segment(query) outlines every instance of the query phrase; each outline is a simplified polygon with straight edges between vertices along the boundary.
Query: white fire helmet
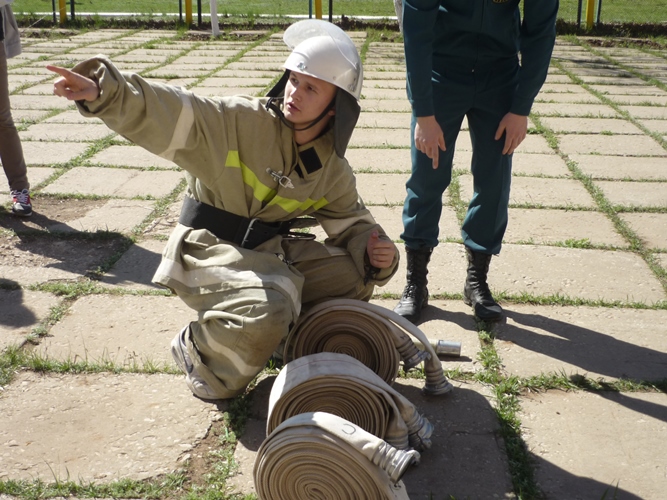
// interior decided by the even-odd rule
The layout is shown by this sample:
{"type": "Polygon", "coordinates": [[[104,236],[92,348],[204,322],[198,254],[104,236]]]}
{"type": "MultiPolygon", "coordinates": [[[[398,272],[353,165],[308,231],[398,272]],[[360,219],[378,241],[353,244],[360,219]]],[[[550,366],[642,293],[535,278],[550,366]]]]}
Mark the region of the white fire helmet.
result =
{"type": "Polygon", "coordinates": [[[351,94],[358,101],[360,97],[363,80],[363,70],[360,57],[355,45],[348,35],[339,27],[323,20],[309,19],[292,24],[284,33],[283,40],[292,51],[282,67],[286,69],[308,75],[328,82],[351,94]]]}

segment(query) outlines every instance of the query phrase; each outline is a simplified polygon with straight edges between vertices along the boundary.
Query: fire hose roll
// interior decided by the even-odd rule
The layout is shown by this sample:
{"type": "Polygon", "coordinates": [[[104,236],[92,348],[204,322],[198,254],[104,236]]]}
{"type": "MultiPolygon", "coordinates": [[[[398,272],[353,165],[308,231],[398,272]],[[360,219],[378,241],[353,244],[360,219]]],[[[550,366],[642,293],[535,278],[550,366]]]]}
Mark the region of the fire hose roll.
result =
{"type": "Polygon", "coordinates": [[[336,415],[358,426],[399,449],[414,449],[421,451],[430,448],[433,426],[427,419],[420,415],[414,405],[359,361],[345,354],[329,352],[323,352],[305,356],[292,361],[283,367],[274,382],[270,396],[267,423],[267,436],[284,421],[297,414],[320,411],[336,415]]]}
{"type": "Polygon", "coordinates": [[[253,477],[258,497],[263,500],[323,499],[332,500],[354,499],[375,500],[409,500],[405,487],[400,479],[405,471],[411,464],[419,461],[419,453],[413,450],[409,451],[398,450],[382,440],[340,417],[324,412],[310,412],[293,416],[282,423],[269,435],[259,448],[253,470],[253,477]]]}
{"type": "Polygon", "coordinates": [[[424,392],[429,395],[440,395],[448,393],[453,388],[444,375],[441,363],[433,347],[422,331],[404,318],[390,310],[362,301],[350,299],[333,299],[319,304],[302,314],[294,327],[289,333],[285,343],[283,358],[286,362],[311,354],[322,352],[334,352],[346,354],[358,360],[373,371],[389,385],[393,384],[398,374],[399,364],[402,358],[406,370],[417,365],[423,361],[426,380],[424,392]],[[418,349],[411,337],[416,338],[424,350],[418,349]]]}

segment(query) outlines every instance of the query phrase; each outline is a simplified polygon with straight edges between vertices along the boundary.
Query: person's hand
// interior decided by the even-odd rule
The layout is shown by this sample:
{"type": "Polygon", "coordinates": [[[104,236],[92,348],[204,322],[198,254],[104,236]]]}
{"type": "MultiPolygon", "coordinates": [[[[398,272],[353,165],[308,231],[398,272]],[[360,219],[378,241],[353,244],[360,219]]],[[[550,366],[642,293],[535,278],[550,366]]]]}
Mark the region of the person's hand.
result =
{"type": "Polygon", "coordinates": [[[427,116],[423,117],[418,117],[414,135],[415,147],[421,152],[425,154],[433,160],[433,168],[437,170],[439,159],[439,150],[445,151],[446,148],[443,131],[437,122],[434,116],[427,116]]]}
{"type": "Polygon", "coordinates": [[[96,82],[88,78],[61,67],[51,65],[47,65],[46,68],[51,71],[61,76],[54,83],[54,94],[65,98],[69,100],[80,101],[78,100],[93,101],[99,97],[100,90],[96,82]]]}
{"type": "Polygon", "coordinates": [[[393,242],[380,239],[378,231],[373,231],[367,243],[367,252],[371,266],[381,269],[388,268],[392,263],[396,252],[396,248],[393,242]]]}
{"type": "Polygon", "coordinates": [[[520,145],[525,138],[527,131],[528,117],[511,113],[507,113],[501,120],[495,135],[495,140],[500,140],[505,133],[505,143],[502,154],[512,154],[516,148],[520,145]]]}

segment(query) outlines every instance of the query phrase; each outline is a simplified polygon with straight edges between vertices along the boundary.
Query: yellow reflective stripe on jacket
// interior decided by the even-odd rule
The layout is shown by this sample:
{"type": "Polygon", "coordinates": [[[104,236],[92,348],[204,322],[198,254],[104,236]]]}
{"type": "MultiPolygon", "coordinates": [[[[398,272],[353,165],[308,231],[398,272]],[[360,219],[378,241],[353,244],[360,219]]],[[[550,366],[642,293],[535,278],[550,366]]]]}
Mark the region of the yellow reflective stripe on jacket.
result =
{"type": "Polygon", "coordinates": [[[251,187],[255,198],[264,202],[269,201],[268,205],[277,205],[288,213],[299,210],[304,211],[312,207],[316,211],[329,203],[324,197],[318,200],[313,200],[309,198],[302,202],[298,200],[286,198],[281,196],[276,196],[276,190],[269,187],[260,182],[256,175],[253,171],[240,161],[238,151],[229,151],[227,157],[225,167],[241,168],[242,177],[245,184],[251,187]]]}

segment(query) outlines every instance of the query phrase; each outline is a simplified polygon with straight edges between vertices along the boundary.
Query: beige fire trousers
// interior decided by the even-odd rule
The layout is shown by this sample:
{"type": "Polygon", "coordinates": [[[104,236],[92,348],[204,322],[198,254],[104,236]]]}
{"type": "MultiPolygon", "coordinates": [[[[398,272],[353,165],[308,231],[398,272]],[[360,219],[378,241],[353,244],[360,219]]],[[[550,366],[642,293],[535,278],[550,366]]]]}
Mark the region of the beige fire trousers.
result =
{"type": "MultiPolygon", "coordinates": [[[[255,376],[261,371],[282,340],[288,335],[290,327],[296,321],[290,299],[277,290],[266,288],[239,288],[221,292],[191,295],[178,291],[178,296],[190,307],[198,312],[198,320],[190,323],[190,335],[186,337],[186,344],[196,370],[222,400],[242,393],[255,376]]],[[[369,301],[375,287],[371,284],[365,284],[350,255],[342,254],[292,264],[294,269],[304,277],[304,284],[301,291],[302,309],[321,301],[333,298],[347,298],[369,301]]]]}
{"type": "Polygon", "coordinates": [[[19,136],[12,117],[9,96],[9,90],[7,60],[5,51],[4,42],[0,42],[0,159],[9,183],[10,190],[16,190],[20,191],[30,187],[27,176],[27,169],[19,136]]]}

